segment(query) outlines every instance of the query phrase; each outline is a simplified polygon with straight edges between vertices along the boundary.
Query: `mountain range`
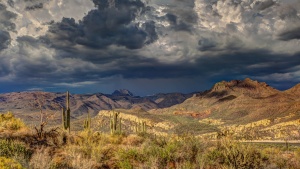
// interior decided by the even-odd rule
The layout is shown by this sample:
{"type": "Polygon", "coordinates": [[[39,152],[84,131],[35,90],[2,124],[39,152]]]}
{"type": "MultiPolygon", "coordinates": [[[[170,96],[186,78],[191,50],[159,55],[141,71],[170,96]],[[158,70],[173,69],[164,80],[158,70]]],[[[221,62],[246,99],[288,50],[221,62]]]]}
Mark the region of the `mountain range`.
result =
{"type": "MultiPolygon", "coordinates": [[[[178,93],[158,94],[143,97],[135,96],[129,91],[124,89],[115,91],[111,94],[104,94],[100,93],[92,94],[71,94],[70,102],[73,119],[82,120],[82,117],[86,117],[87,111],[91,112],[95,119],[101,116],[107,119],[112,109],[123,113],[122,117],[125,123],[130,124],[138,119],[146,121],[151,128],[157,132],[168,133],[182,133],[191,132],[201,134],[215,133],[225,129],[235,130],[235,133],[245,134],[255,129],[256,133],[259,133],[265,137],[272,138],[282,138],[289,133],[300,138],[300,84],[296,85],[288,90],[282,91],[276,89],[263,82],[252,80],[248,78],[242,80],[223,81],[216,83],[212,88],[206,91],[187,94],[178,93]]],[[[28,121],[39,120],[38,114],[41,106],[44,112],[55,112],[56,116],[55,120],[57,125],[60,123],[61,109],[65,104],[66,100],[66,93],[37,92],[20,92],[12,93],[0,94],[0,111],[12,111],[18,116],[28,121]]]]}
{"type": "MultiPolygon", "coordinates": [[[[300,84],[284,91],[280,91],[270,86],[264,82],[260,82],[247,78],[243,80],[224,81],[216,83],[210,90],[193,94],[193,96],[178,104],[164,108],[156,108],[146,111],[136,111],[120,110],[124,114],[122,117],[131,121],[131,119],[139,119],[147,122],[155,132],[165,133],[178,133],[176,134],[193,133],[199,135],[208,135],[214,137],[219,133],[226,130],[230,131],[238,138],[245,138],[249,139],[248,135],[255,135],[255,139],[286,139],[287,137],[300,138],[300,84]]],[[[106,116],[110,112],[102,111],[98,114],[106,116]]]]}
{"type": "MultiPolygon", "coordinates": [[[[87,110],[91,112],[95,115],[101,110],[124,109],[129,109],[140,108],[146,110],[152,109],[169,107],[173,105],[181,103],[188,98],[192,96],[192,94],[171,93],[165,94],[162,93],[149,96],[142,97],[138,96],[134,96],[130,91],[123,89],[114,91],[112,94],[104,94],[100,93],[92,94],[70,94],[70,107],[72,111],[72,116],[77,117],[87,113],[87,110]]],[[[11,111],[20,114],[20,113],[27,114],[39,112],[41,108],[44,112],[60,112],[62,107],[64,107],[66,103],[66,93],[56,93],[36,91],[27,91],[25,92],[16,92],[10,93],[0,94],[0,112],[11,111]]]]}

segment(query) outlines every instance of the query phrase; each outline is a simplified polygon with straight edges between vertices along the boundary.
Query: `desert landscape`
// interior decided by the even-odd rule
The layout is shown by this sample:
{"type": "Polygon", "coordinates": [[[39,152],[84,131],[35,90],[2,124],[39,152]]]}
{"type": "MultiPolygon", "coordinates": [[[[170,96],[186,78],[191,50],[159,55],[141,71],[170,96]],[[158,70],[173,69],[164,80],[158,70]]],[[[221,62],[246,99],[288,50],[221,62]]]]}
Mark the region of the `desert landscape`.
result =
{"type": "Polygon", "coordinates": [[[300,114],[299,110],[300,102],[298,95],[300,91],[299,84],[285,91],[280,91],[263,82],[260,82],[247,78],[243,80],[222,81],[215,84],[210,90],[188,94],[173,93],[156,95],[143,97],[135,96],[126,89],[118,90],[111,94],[92,94],[84,95],[64,93],[32,92],[25,92],[1,94],[0,145],[1,165],[5,168],[126,168],[282,168],[299,168],[300,148],[300,114]]]}
{"type": "Polygon", "coordinates": [[[0,0],[0,169],[300,169],[300,0],[0,0]]]}

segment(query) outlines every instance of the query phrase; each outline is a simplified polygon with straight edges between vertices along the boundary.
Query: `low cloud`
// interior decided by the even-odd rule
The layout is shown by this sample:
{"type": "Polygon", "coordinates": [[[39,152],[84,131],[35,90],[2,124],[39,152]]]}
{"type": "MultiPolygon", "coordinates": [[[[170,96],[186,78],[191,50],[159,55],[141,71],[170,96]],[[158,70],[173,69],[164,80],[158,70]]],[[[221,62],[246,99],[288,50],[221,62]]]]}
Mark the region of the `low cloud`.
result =
{"type": "Polygon", "coordinates": [[[68,83],[57,83],[53,85],[58,86],[72,87],[74,88],[79,87],[83,87],[83,86],[85,87],[91,85],[93,85],[99,82],[91,81],[86,81],[82,82],[68,83]]]}

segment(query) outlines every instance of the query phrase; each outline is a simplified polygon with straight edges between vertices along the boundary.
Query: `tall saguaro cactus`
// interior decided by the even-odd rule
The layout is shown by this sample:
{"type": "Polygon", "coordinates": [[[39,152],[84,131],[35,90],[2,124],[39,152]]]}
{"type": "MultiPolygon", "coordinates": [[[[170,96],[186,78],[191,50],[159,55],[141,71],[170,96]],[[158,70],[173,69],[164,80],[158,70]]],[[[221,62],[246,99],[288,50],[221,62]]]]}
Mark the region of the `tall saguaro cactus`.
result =
{"type": "Polygon", "coordinates": [[[88,110],[88,116],[86,120],[84,122],[84,129],[90,131],[91,125],[91,120],[90,113],[88,110]]]}
{"type": "Polygon", "coordinates": [[[138,133],[146,133],[147,131],[147,126],[145,121],[139,121],[141,122],[136,121],[135,132],[138,133]]]}
{"type": "Polygon", "coordinates": [[[64,129],[69,131],[70,134],[70,109],[69,105],[70,107],[69,95],[69,91],[67,91],[66,96],[66,110],[63,106],[62,111],[62,124],[64,129]]]}
{"type": "Polygon", "coordinates": [[[110,126],[111,134],[112,134],[116,133],[117,129],[118,126],[119,128],[119,132],[121,132],[121,118],[119,116],[120,112],[115,112],[115,110],[111,116],[110,114],[110,126]]]}

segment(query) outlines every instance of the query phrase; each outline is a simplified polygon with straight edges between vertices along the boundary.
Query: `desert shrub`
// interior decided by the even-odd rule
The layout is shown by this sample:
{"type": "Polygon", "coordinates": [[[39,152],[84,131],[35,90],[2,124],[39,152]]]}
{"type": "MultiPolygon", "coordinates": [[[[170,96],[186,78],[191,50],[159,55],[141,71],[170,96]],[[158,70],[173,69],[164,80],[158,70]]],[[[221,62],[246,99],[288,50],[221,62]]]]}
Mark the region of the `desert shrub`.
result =
{"type": "Polygon", "coordinates": [[[214,168],[218,168],[215,166],[218,166],[224,164],[224,158],[225,160],[224,154],[215,147],[212,147],[208,149],[207,152],[204,153],[202,159],[201,157],[197,157],[201,159],[202,164],[208,168],[212,167],[214,168]]]}
{"type": "Polygon", "coordinates": [[[37,169],[49,169],[51,165],[51,156],[49,154],[49,150],[46,148],[39,148],[41,149],[37,149],[30,160],[30,168],[37,169]]]}
{"type": "Polygon", "coordinates": [[[178,142],[177,140],[176,146],[178,149],[175,153],[175,158],[179,163],[182,161],[187,164],[189,164],[186,162],[195,163],[197,162],[197,158],[200,153],[201,155],[205,148],[204,147],[204,143],[202,143],[202,141],[192,136],[188,136],[181,138],[178,142]]]}
{"type": "Polygon", "coordinates": [[[145,162],[146,158],[143,154],[141,154],[137,148],[128,148],[126,149],[121,149],[117,152],[118,160],[118,167],[124,169],[137,168],[138,165],[145,162]]]}
{"type": "Polygon", "coordinates": [[[3,169],[23,169],[22,165],[13,159],[5,157],[0,157],[0,168],[3,169]]]}
{"type": "Polygon", "coordinates": [[[1,139],[3,140],[0,140],[0,156],[9,157],[18,156],[22,156],[26,159],[29,159],[31,157],[32,153],[32,151],[31,150],[27,148],[25,144],[21,142],[15,141],[5,139],[1,139]]]}
{"type": "Polygon", "coordinates": [[[28,148],[26,147],[25,143],[17,141],[9,140],[5,139],[1,139],[0,142],[0,156],[2,156],[8,158],[12,158],[19,162],[22,166],[27,168],[29,163],[30,158],[33,152],[28,148]]]}
{"type": "Polygon", "coordinates": [[[294,153],[296,158],[300,161],[300,148],[296,149],[294,153]]]}
{"type": "Polygon", "coordinates": [[[144,154],[147,160],[147,164],[151,166],[155,166],[158,168],[164,168],[169,167],[167,166],[171,164],[173,165],[177,161],[176,156],[176,152],[179,151],[180,145],[178,141],[178,140],[171,139],[167,139],[162,137],[158,137],[157,139],[153,140],[151,140],[145,143],[142,148],[142,154],[144,154]]]}
{"type": "Polygon", "coordinates": [[[122,143],[123,140],[126,136],[122,134],[114,134],[109,137],[109,142],[112,144],[117,144],[117,145],[122,143]]]}
{"type": "Polygon", "coordinates": [[[51,162],[50,165],[49,169],[74,169],[74,167],[72,167],[70,163],[71,163],[71,162],[67,160],[63,157],[54,157],[51,162]]]}
{"type": "Polygon", "coordinates": [[[122,140],[122,144],[127,145],[133,146],[137,146],[141,145],[144,141],[145,138],[137,135],[130,135],[126,137],[122,140]]]}
{"type": "Polygon", "coordinates": [[[80,132],[75,136],[69,136],[68,140],[66,145],[62,147],[62,149],[65,155],[64,157],[70,162],[67,164],[74,168],[95,168],[100,167],[104,168],[108,165],[113,168],[117,163],[114,159],[116,155],[115,151],[119,150],[119,145],[122,140],[117,140],[117,138],[123,139],[123,136],[113,135],[114,136],[102,134],[83,131],[84,132],[80,132]]]}
{"type": "Polygon", "coordinates": [[[255,168],[253,169],[260,168],[264,168],[264,164],[265,165],[267,160],[268,160],[267,156],[263,155],[261,151],[250,145],[248,145],[236,142],[232,140],[224,139],[220,141],[218,146],[214,147],[211,148],[206,155],[206,160],[208,161],[208,165],[212,166],[213,164],[216,168],[216,165],[222,166],[226,166],[231,168],[240,169],[255,168]]]}
{"type": "Polygon", "coordinates": [[[158,168],[164,168],[168,165],[167,164],[171,157],[169,155],[165,149],[156,145],[150,145],[146,147],[145,147],[143,151],[145,155],[146,156],[148,157],[148,161],[147,162],[149,166],[156,166],[158,168]]]}
{"type": "Polygon", "coordinates": [[[18,118],[15,118],[13,114],[10,112],[9,112],[5,114],[0,114],[0,127],[2,127],[6,129],[13,130],[18,130],[25,127],[25,125],[23,121],[18,118]]]}

